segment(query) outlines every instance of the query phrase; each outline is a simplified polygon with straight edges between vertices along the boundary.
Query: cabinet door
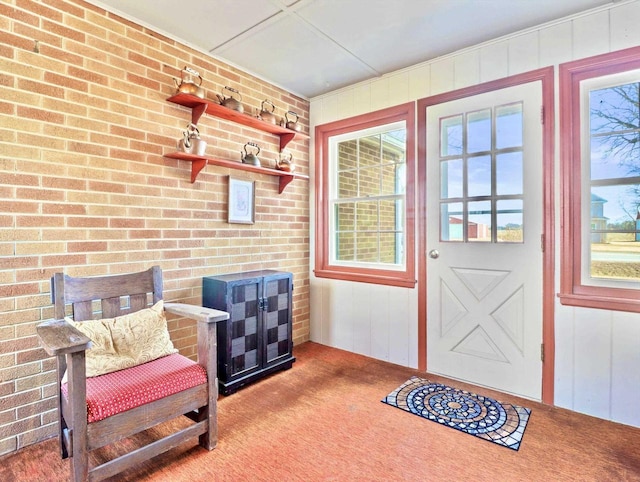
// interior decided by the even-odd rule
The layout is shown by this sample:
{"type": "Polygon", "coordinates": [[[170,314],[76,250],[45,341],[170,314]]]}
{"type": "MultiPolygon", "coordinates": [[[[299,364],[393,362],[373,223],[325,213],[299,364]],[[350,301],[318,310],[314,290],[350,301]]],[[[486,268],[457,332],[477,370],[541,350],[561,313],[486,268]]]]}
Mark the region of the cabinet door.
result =
{"type": "Polygon", "coordinates": [[[265,277],[264,309],[265,353],[266,367],[291,354],[292,350],[292,337],[291,332],[292,328],[291,324],[292,318],[292,280],[291,276],[286,276],[282,277],[265,277]]]}
{"type": "Polygon", "coordinates": [[[228,352],[227,367],[226,371],[230,379],[245,375],[260,368],[262,356],[262,335],[260,315],[260,303],[261,283],[254,280],[231,283],[230,288],[229,308],[230,316],[228,323],[227,344],[228,352]]]}

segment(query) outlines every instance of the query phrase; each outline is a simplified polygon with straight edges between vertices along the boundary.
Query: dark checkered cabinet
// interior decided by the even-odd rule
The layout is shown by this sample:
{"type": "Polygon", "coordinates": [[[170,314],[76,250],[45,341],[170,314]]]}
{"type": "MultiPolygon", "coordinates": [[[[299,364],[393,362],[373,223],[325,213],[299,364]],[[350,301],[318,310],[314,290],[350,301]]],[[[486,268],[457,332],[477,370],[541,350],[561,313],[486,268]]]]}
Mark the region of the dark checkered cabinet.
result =
{"type": "Polygon", "coordinates": [[[234,392],[239,388],[277,370],[290,368],[295,359],[292,355],[292,294],[293,286],[291,273],[271,270],[263,270],[207,277],[203,277],[203,306],[230,312],[230,317],[227,321],[218,323],[217,340],[219,388],[221,393],[227,395],[234,392]]]}

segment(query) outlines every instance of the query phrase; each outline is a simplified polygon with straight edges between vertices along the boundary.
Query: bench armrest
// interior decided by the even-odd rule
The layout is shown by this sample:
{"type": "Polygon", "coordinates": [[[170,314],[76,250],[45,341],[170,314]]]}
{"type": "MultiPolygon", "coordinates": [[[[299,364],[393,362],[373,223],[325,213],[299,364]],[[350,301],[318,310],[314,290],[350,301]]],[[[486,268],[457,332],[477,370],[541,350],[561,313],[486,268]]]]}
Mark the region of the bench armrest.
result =
{"type": "Polygon", "coordinates": [[[199,322],[210,323],[224,321],[229,318],[229,313],[215,309],[181,303],[165,302],[164,305],[166,311],[173,314],[179,315],[196,320],[199,322]]]}
{"type": "Polygon", "coordinates": [[[74,327],[63,318],[58,320],[51,320],[41,323],[36,326],[36,331],[41,345],[50,356],[53,356],[84,351],[91,347],[91,340],[74,327]]]}

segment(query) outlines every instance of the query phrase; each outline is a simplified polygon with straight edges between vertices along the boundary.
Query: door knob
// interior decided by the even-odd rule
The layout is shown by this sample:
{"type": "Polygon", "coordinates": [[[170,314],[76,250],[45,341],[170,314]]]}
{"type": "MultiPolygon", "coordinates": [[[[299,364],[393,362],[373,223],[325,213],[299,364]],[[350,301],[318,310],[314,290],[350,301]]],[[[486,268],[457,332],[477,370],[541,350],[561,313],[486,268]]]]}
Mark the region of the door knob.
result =
{"type": "Polygon", "coordinates": [[[434,249],[429,252],[429,256],[433,259],[437,259],[439,256],[439,251],[436,249],[434,249]]]}

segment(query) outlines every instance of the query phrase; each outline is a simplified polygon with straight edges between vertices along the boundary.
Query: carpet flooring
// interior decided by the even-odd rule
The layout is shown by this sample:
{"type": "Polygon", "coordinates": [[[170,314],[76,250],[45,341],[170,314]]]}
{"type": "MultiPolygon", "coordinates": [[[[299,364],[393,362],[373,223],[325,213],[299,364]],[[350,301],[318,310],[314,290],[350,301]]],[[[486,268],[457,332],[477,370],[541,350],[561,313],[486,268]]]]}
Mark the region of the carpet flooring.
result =
{"type": "MultiPolygon", "coordinates": [[[[412,377],[384,398],[382,402],[426,419],[514,450],[519,449],[531,411],[521,406],[500,402],[491,398],[455,388],[439,383],[433,383],[428,380],[417,377],[412,377]]],[[[416,431],[421,428],[417,424],[416,431]]]]}
{"type": "MultiPolygon", "coordinates": [[[[606,421],[430,375],[429,380],[531,408],[533,415],[529,420],[524,441],[519,451],[510,450],[435,423],[421,423],[418,429],[413,416],[380,403],[380,399],[412,376],[426,377],[424,373],[307,341],[293,349],[297,360],[292,369],[280,372],[219,400],[219,444],[212,452],[189,444],[182,445],[115,477],[113,481],[211,482],[255,481],[259,482],[346,481],[544,481],[640,481],[640,429],[606,421]]],[[[61,482],[69,479],[69,464],[59,458],[57,439],[51,439],[0,458],[0,481],[61,482]]],[[[137,439],[107,449],[98,454],[101,459],[131,447],[137,439]]],[[[160,427],[137,437],[146,439],[167,428],[160,427]]]]}

